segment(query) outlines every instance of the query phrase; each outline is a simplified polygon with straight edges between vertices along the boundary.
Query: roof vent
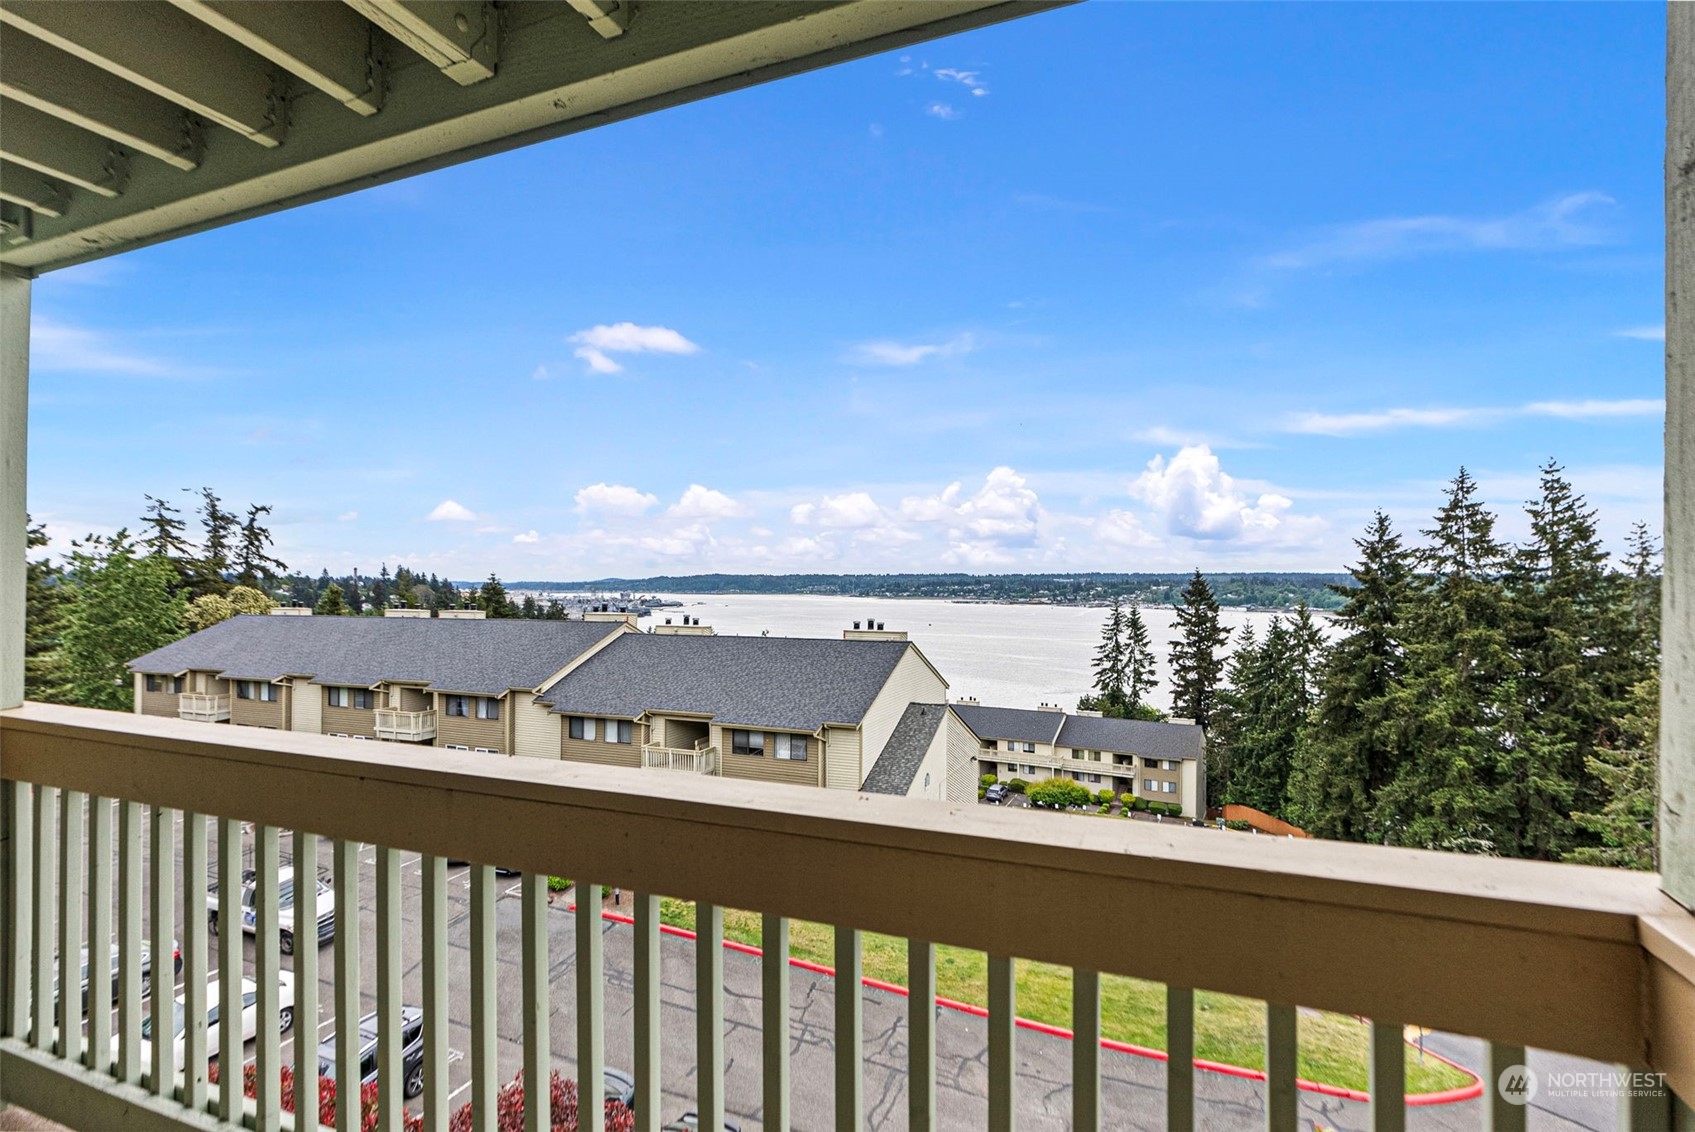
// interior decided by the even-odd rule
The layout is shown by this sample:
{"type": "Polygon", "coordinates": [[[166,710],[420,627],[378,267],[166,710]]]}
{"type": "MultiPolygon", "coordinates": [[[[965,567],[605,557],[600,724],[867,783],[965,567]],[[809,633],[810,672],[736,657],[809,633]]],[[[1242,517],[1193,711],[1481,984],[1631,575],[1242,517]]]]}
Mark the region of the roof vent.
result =
{"type": "Polygon", "coordinates": [[[1044,702],[1039,704],[1038,710],[1046,712],[1062,713],[1066,710],[1058,705],[1044,702]]]}
{"type": "Polygon", "coordinates": [[[968,697],[962,696],[957,698],[954,702],[961,705],[980,706],[980,700],[976,697],[968,697]]]}
{"type": "Polygon", "coordinates": [[[852,624],[852,629],[857,630],[861,629],[861,621],[855,620],[852,624]]]}

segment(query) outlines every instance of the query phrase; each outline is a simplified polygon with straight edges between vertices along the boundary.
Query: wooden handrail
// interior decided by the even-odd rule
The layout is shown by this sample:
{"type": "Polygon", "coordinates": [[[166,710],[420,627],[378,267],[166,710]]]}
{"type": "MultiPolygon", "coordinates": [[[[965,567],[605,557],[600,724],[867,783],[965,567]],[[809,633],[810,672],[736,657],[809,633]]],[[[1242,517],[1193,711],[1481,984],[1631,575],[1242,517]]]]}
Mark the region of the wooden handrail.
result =
{"type": "Polygon", "coordinates": [[[427,748],[401,763],[324,736],[196,725],[175,720],[31,703],[0,715],[0,776],[452,857],[496,862],[543,875],[569,869],[633,891],[652,892],[1264,999],[1422,1025],[1659,1070],[1682,1095],[1695,1095],[1695,918],[1664,896],[1653,874],[1320,841],[1252,839],[1187,826],[1051,820],[989,808],[725,779],[660,776],[581,763],[502,759],[427,748]],[[1036,892],[1055,914],[1030,906],[1036,892]]]}

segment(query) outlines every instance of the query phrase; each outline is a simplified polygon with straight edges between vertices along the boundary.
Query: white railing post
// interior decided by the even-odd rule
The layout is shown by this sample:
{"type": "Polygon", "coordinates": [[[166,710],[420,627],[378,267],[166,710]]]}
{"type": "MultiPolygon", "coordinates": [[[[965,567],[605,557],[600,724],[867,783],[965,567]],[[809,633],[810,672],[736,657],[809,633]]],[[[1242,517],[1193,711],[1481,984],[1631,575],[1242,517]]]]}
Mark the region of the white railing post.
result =
{"type": "Polygon", "coordinates": [[[834,929],[835,977],[834,981],[835,1097],[835,1132],[860,1132],[864,1128],[863,1015],[863,977],[862,938],[859,930],[837,925],[834,929]]]}
{"type": "Polygon", "coordinates": [[[495,877],[493,867],[472,862],[470,866],[470,920],[471,1044],[470,1057],[472,1078],[471,1099],[475,1132],[491,1132],[495,1129],[498,1081],[497,1040],[495,877]]]}
{"type": "Polygon", "coordinates": [[[88,875],[87,889],[90,1004],[86,1066],[99,1072],[109,1072],[112,1062],[111,1044],[112,1026],[111,1012],[113,988],[116,976],[112,953],[112,841],[114,800],[94,794],[89,801],[89,829],[87,851],[88,875]],[[101,1009],[92,1009],[97,1002],[101,1009]]]}
{"type": "MultiPolygon", "coordinates": [[[[217,827],[219,906],[218,912],[219,996],[220,1018],[239,1017],[242,1009],[242,973],[244,969],[242,853],[244,836],[242,821],[220,816],[217,827]]],[[[219,1084],[218,1115],[226,1123],[238,1123],[245,1108],[243,1074],[237,1067],[242,1065],[244,1045],[237,1027],[220,1025],[218,1049],[220,1080],[219,1084]]]]}
{"type": "Polygon", "coordinates": [[[57,813],[59,792],[56,788],[37,785],[34,792],[34,855],[35,863],[33,925],[33,995],[32,1039],[35,1049],[49,1051],[54,1047],[55,1007],[52,988],[57,877],[57,813]]]}
{"type": "Polygon", "coordinates": [[[403,1107],[402,1086],[403,1069],[402,1060],[403,1044],[401,1030],[402,984],[400,853],[393,848],[382,846],[377,849],[375,874],[378,1081],[378,1132],[401,1132],[403,1107]]]}
{"type": "Polygon", "coordinates": [[[580,1124],[588,1124],[594,1115],[603,1113],[605,1104],[604,973],[604,946],[600,884],[579,879],[575,883],[577,1057],[580,1124]]]}
{"type": "Polygon", "coordinates": [[[334,944],[336,1066],[336,1132],[358,1132],[361,1126],[359,1098],[361,1073],[360,1060],[360,1020],[362,1016],[359,858],[361,846],[360,842],[338,839],[334,843],[334,886],[337,916],[334,944]]]}
{"type": "Polygon", "coordinates": [[[1482,1104],[1482,1132],[1526,1132],[1528,1106],[1521,1097],[1518,1103],[1508,1100],[1508,1089],[1516,1087],[1524,1087],[1524,1083],[1514,1082],[1519,1073],[1505,1074],[1508,1069],[1526,1066],[1526,1052],[1524,1046],[1487,1043],[1482,1074],[1484,1093],[1482,1104]]]}
{"type": "Polygon", "coordinates": [[[549,1132],[551,1125],[551,1089],[549,944],[547,930],[547,874],[527,872],[520,879],[521,919],[521,956],[523,991],[522,1025],[523,1033],[522,1063],[525,1092],[525,1132],[549,1132]]]}
{"type": "Polygon", "coordinates": [[[789,1049],[790,1013],[789,924],[785,917],[765,914],[761,922],[762,1058],[762,1124],[770,1132],[789,1132],[791,1116],[790,1067],[789,1049]]]}
{"type": "Polygon", "coordinates": [[[1099,1132],[1101,1125],[1101,982],[1099,972],[1078,969],[1073,971],[1073,1071],[1072,1076],[1074,1132],[1099,1132]]]}
{"type": "Polygon", "coordinates": [[[1166,991],[1167,1064],[1166,1069],[1166,1107],[1168,1132],[1194,1132],[1194,993],[1192,988],[1168,985],[1166,991]]]}
{"type": "Polygon", "coordinates": [[[914,939],[908,941],[908,992],[907,1013],[908,1035],[908,1132],[935,1132],[937,1125],[936,1041],[937,1001],[934,943],[914,939]]]}
{"type": "Polygon", "coordinates": [[[1406,1132],[1405,1086],[1405,1066],[1406,1050],[1403,1027],[1397,1023],[1387,1023],[1375,1020],[1371,1023],[1370,1040],[1369,1088],[1373,1132],[1406,1132]]]}
{"type": "Polygon", "coordinates": [[[635,894],[632,898],[635,924],[633,945],[634,985],[633,1017],[636,1132],[659,1132],[661,1125],[660,1107],[662,1103],[661,1070],[662,1054],[661,1005],[662,983],[660,945],[660,898],[650,894],[635,894]]]}
{"type": "MultiPolygon", "coordinates": [[[[182,857],[183,911],[182,942],[184,957],[184,1009],[183,1104],[199,1113],[206,1110],[208,1091],[207,1004],[208,958],[208,882],[207,819],[204,814],[185,812],[183,816],[183,848],[182,857]]],[[[91,981],[90,991],[97,985],[91,981]]]]}
{"type": "Polygon", "coordinates": [[[447,1132],[449,1117],[448,1031],[449,1019],[447,863],[443,857],[425,855],[421,862],[423,937],[423,1024],[424,1132],[447,1132]]]}
{"type": "MultiPolygon", "coordinates": [[[[294,881],[293,923],[294,1029],[294,1102],[296,1114],[309,1114],[315,1119],[319,1110],[318,1025],[319,1003],[318,872],[319,840],[316,834],[297,829],[292,832],[292,864],[294,881]]],[[[297,1129],[301,1122],[297,1115],[297,1129]]]]}
{"type": "Polygon", "coordinates": [[[59,891],[58,929],[59,989],[57,1019],[59,1056],[70,1061],[82,1061],[82,1018],[86,1008],[91,1011],[104,1006],[91,982],[86,996],[77,990],[83,979],[82,950],[83,946],[84,878],[84,794],[65,789],[61,794],[59,861],[61,872],[59,891]]]}
{"type": "MultiPolygon", "coordinates": [[[[279,1018],[280,962],[279,881],[280,864],[279,835],[276,825],[255,824],[255,906],[256,1058],[256,1132],[281,1132],[280,1083],[281,1060],[279,1018]]],[[[220,1017],[220,1030],[224,1029],[224,1016],[220,1017]]],[[[229,925],[239,931],[239,922],[229,925]]]]}
{"type": "Polygon", "coordinates": [[[987,990],[988,1006],[988,1127],[991,1132],[1013,1132],[1016,1126],[1016,1092],[1015,1085],[1016,1063],[1016,966],[1014,958],[990,954],[988,958],[987,990]]]}
{"type": "Polygon", "coordinates": [[[31,280],[0,270],[0,711],[23,703],[26,593],[26,509],[28,386],[31,280]]]}
{"type": "Polygon", "coordinates": [[[5,817],[6,922],[8,942],[5,957],[6,1000],[4,1021],[6,1036],[22,1040],[28,1032],[32,1006],[32,976],[31,951],[21,943],[33,937],[34,870],[33,835],[33,788],[29,784],[8,781],[3,784],[5,817]]]}
{"type": "Polygon", "coordinates": [[[176,813],[169,808],[154,806],[151,810],[150,871],[151,982],[150,1015],[152,1029],[150,1083],[154,1095],[171,1098],[175,1090],[175,978],[173,953],[175,932],[176,813]]]}
{"type": "Polygon", "coordinates": [[[1291,1005],[1268,1003],[1266,1009],[1266,1126],[1269,1132],[1293,1132],[1297,1125],[1298,1099],[1297,1080],[1298,1021],[1296,1009],[1291,1005]]]}
{"type": "Polygon", "coordinates": [[[725,1115],[723,1034],[724,1030],[723,933],[723,912],[720,907],[704,902],[696,902],[696,1022],[697,1110],[701,1129],[722,1129],[725,1115]]]}
{"type": "Polygon", "coordinates": [[[123,800],[119,802],[118,895],[119,995],[119,1025],[118,1080],[137,1085],[141,1079],[140,1051],[142,1014],[142,981],[141,964],[142,938],[142,808],[139,803],[123,800]]]}

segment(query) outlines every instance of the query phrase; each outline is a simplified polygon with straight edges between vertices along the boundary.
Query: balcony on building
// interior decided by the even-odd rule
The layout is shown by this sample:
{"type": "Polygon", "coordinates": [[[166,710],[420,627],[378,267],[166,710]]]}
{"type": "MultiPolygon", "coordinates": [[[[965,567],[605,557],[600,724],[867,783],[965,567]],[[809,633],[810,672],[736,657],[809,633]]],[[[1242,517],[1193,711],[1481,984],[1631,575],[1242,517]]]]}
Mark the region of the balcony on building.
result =
{"type": "Polygon", "coordinates": [[[437,712],[433,709],[410,711],[379,708],[374,711],[374,725],[377,739],[404,742],[431,742],[436,738],[437,712]]]}
{"type": "Polygon", "coordinates": [[[179,718],[192,721],[216,723],[229,721],[231,714],[231,696],[226,694],[183,693],[179,695],[178,712],[179,718]]]}

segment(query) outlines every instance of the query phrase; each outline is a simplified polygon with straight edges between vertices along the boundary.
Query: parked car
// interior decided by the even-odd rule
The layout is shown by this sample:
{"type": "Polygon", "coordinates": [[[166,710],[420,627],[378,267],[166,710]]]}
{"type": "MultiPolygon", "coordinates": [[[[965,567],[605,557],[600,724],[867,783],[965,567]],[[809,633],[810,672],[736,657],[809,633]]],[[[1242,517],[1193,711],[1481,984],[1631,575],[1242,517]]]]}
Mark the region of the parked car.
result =
{"type": "MultiPolygon", "coordinates": [[[[219,981],[215,978],[207,983],[207,1051],[210,1059],[217,1059],[221,1041],[221,989],[219,981]]],[[[241,981],[243,1008],[240,1023],[240,1033],[243,1044],[255,1037],[257,1030],[257,985],[252,979],[243,977],[241,981]]],[[[286,1032],[292,1028],[294,1020],[294,999],[292,975],[287,971],[278,973],[279,1031],[286,1032]]],[[[180,1066],[184,1058],[186,1009],[185,999],[179,996],[174,1003],[175,1063],[180,1066]]],[[[140,1056],[143,1064],[147,1064],[151,1056],[150,1045],[153,1038],[153,1016],[149,1014],[141,1020],[142,1045],[140,1056]]],[[[112,1047],[115,1055],[119,1040],[114,1036],[112,1047]]]]}
{"type": "MultiPolygon", "coordinates": [[[[279,947],[282,954],[294,954],[295,945],[294,902],[294,873],[292,867],[283,867],[278,872],[279,922],[279,947]]],[[[316,936],[320,948],[333,940],[335,925],[335,900],[333,887],[321,876],[316,879],[318,919],[316,936]]],[[[253,870],[243,871],[240,901],[242,931],[251,934],[256,931],[256,878],[253,870]]],[[[208,884],[208,928],[216,935],[220,926],[219,895],[216,884],[208,884]]]]}
{"type": "MultiPolygon", "coordinates": [[[[141,993],[144,998],[150,994],[152,972],[150,946],[143,942],[140,953],[140,971],[141,993]]],[[[82,1012],[86,1016],[89,1004],[89,955],[87,947],[80,950],[81,962],[81,992],[82,1012]]],[[[120,996],[121,981],[119,971],[119,946],[114,941],[110,951],[112,970],[112,1003],[117,1003],[120,996]]],[[[174,972],[180,975],[183,965],[183,960],[180,945],[173,940],[174,972]]],[[[56,1004],[58,997],[58,958],[56,954],[54,960],[53,999],[56,1004]]]]}
{"type": "Polygon", "coordinates": [[[1010,792],[1008,787],[1002,783],[996,783],[988,786],[983,799],[992,804],[1000,804],[1006,800],[1010,792]]]}
{"type": "Polygon", "coordinates": [[[622,1070],[606,1066],[603,1071],[603,1094],[608,1101],[616,1100],[628,1108],[634,1110],[635,1094],[635,1081],[632,1075],[622,1070]]]}
{"type": "MultiPolygon", "coordinates": [[[[691,1110],[686,1112],[675,1121],[664,1126],[661,1132],[699,1132],[699,1117],[697,1112],[691,1110]]],[[[737,1122],[727,1119],[724,1122],[724,1132],[741,1132],[741,1126],[737,1122]]]]}
{"type": "MultiPolygon", "coordinates": [[[[401,1006],[402,1049],[401,1053],[403,1097],[410,1098],[420,1095],[424,1086],[423,1056],[422,1009],[412,1006],[401,1006]]],[[[359,1020],[360,1086],[376,1081],[378,1074],[378,1015],[374,1012],[359,1020]]],[[[318,1045],[319,1075],[335,1080],[337,1040],[333,1034],[318,1045]]]]}

